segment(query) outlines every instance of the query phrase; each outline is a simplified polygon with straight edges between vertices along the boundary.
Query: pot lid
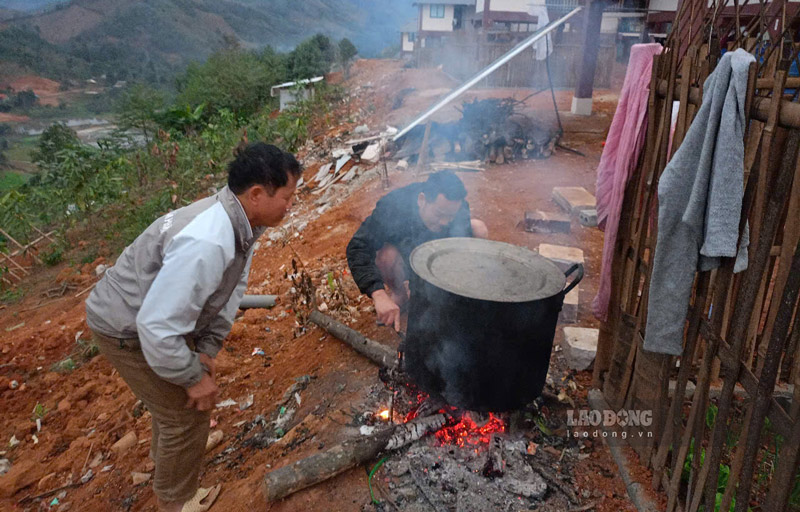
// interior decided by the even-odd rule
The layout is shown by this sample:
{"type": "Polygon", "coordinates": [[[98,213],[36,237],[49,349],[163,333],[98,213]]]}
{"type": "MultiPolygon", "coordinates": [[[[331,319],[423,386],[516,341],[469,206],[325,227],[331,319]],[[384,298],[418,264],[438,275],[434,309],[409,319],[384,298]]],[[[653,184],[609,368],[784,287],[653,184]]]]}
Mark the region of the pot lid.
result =
{"type": "Polygon", "coordinates": [[[562,291],[566,283],[565,275],[552,261],[527,249],[507,243],[473,238],[446,238],[426,242],[413,250],[410,257],[410,264],[414,272],[425,281],[448,292],[474,299],[498,302],[526,302],[550,297],[562,291]]]}

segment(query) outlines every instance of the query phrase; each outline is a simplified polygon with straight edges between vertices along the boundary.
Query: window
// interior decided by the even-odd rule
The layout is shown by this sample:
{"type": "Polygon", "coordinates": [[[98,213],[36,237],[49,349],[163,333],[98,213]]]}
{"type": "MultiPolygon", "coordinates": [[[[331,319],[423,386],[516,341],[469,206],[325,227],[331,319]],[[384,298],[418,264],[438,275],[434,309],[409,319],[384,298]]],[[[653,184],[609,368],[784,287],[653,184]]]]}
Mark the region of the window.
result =
{"type": "Polygon", "coordinates": [[[445,18],[445,5],[441,4],[430,4],[430,18],[445,18]]]}
{"type": "Polygon", "coordinates": [[[408,42],[414,42],[416,38],[416,33],[415,32],[411,32],[407,33],[408,42]]]}

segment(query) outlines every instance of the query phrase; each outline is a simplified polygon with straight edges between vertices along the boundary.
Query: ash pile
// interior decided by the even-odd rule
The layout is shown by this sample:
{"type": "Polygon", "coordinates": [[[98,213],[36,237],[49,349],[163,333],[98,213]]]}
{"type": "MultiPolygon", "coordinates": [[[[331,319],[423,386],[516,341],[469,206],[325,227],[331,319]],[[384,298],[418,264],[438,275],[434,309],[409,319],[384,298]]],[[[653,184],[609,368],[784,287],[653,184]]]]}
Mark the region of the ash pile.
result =
{"type": "Polygon", "coordinates": [[[416,443],[401,457],[392,457],[386,464],[387,476],[384,483],[398,508],[405,511],[426,511],[430,510],[464,512],[523,510],[533,507],[544,499],[549,488],[543,477],[535,471],[527,460],[527,443],[522,439],[512,440],[503,433],[491,434],[489,443],[465,444],[442,444],[436,436],[416,443]]]}
{"type": "MultiPolygon", "coordinates": [[[[542,159],[551,156],[561,136],[559,128],[522,112],[525,100],[489,98],[464,102],[459,110],[463,117],[456,122],[444,123],[431,122],[428,138],[427,157],[436,162],[453,162],[474,161],[500,164],[521,159],[542,159]]],[[[426,125],[418,125],[398,141],[394,158],[413,160],[419,157],[425,137],[426,125]]]]}

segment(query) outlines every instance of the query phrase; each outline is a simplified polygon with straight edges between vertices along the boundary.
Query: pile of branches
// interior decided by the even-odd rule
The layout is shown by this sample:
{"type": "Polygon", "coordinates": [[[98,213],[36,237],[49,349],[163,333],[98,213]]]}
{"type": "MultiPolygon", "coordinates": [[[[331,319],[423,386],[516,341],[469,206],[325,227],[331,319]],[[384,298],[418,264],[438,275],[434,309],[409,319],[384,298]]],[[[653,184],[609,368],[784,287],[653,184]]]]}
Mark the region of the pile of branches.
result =
{"type": "MultiPolygon", "coordinates": [[[[471,102],[464,102],[460,110],[462,117],[459,121],[451,123],[431,123],[428,148],[429,156],[435,161],[453,161],[476,160],[500,164],[518,159],[547,158],[552,154],[561,134],[557,127],[541,122],[532,117],[521,112],[524,102],[510,98],[490,98],[481,100],[476,99],[471,102]]],[[[394,155],[398,158],[409,158],[420,153],[425,127],[421,125],[416,127],[398,142],[399,147],[394,155]]]]}

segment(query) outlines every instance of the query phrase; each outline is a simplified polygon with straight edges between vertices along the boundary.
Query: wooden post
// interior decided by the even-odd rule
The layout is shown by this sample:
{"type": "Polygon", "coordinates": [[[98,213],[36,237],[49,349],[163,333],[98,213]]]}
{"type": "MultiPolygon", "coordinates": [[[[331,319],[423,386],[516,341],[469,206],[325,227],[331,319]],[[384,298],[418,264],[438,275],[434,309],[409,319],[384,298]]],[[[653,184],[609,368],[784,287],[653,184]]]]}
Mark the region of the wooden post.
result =
{"type": "Polygon", "coordinates": [[[603,12],[605,5],[605,0],[592,0],[585,17],[585,35],[582,59],[579,78],[574,93],[571,110],[573,114],[584,115],[591,115],[593,86],[596,69],[599,46],[599,39],[603,12]]]}
{"type": "Polygon", "coordinates": [[[428,146],[431,127],[431,122],[429,119],[426,124],[425,130],[422,143],[419,154],[415,173],[418,175],[422,173],[426,164],[428,153],[428,146]]]}

